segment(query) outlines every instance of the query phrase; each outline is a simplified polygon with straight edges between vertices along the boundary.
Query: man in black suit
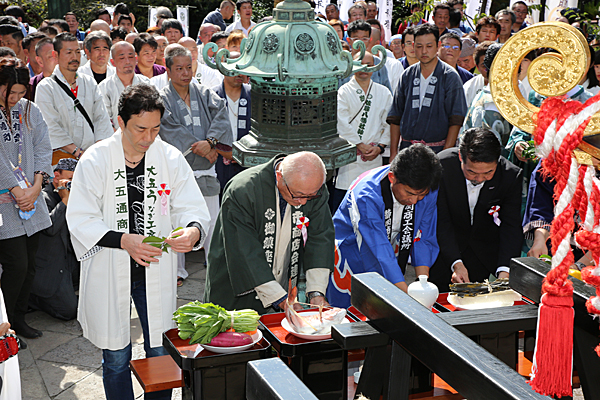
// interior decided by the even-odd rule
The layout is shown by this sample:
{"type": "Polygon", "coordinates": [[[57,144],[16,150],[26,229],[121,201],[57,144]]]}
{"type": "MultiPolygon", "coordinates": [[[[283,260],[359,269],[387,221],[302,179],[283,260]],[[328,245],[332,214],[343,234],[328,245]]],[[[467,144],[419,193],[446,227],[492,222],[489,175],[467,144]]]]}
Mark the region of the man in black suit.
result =
{"type": "Polygon", "coordinates": [[[49,183],[43,188],[42,193],[50,214],[52,225],[41,232],[39,248],[36,257],[36,273],[31,290],[29,303],[32,308],[41,310],[58,319],[69,320],[76,318],[77,314],[77,297],[75,293],[74,285],[78,285],[80,266],[73,249],[66,220],[66,212],[68,203],[70,182],[77,162],[75,159],[61,159],[55,168],[53,181],[49,183]]]}
{"type": "Polygon", "coordinates": [[[449,283],[474,282],[482,282],[491,275],[501,278],[507,278],[509,274],[510,258],[519,256],[522,243],[521,214],[520,216],[522,170],[501,156],[501,146],[499,140],[491,130],[483,128],[471,128],[464,133],[459,148],[451,148],[438,153],[443,169],[443,173],[438,196],[438,223],[437,234],[440,253],[430,272],[430,280],[437,285],[441,292],[447,292],[449,283]]]}

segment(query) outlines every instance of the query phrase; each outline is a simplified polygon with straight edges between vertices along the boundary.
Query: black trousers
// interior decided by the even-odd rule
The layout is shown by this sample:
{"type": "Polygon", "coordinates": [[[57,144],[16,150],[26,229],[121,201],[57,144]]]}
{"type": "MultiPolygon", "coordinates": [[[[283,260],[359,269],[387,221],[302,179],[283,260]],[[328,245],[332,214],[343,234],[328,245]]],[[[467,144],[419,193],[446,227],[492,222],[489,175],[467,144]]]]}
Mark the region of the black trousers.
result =
{"type": "Polygon", "coordinates": [[[0,282],[0,286],[4,296],[6,309],[9,321],[12,325],[17,320],[22,320],[27,310],[31,286],[35,275],[35,256],[38,248],[39,238],[39,232],[29,237],[25,235],[8,239],[0,240],[0,262],[3,270],[0,282]]]}

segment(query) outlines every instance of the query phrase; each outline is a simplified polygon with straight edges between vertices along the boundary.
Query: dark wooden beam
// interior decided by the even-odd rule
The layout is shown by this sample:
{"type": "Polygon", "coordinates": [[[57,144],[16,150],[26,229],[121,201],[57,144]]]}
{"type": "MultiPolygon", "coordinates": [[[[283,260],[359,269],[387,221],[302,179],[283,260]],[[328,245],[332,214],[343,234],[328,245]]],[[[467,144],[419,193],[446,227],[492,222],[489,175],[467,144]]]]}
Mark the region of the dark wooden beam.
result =
{"type": "Polygon", "coordinates": [[[392,338],[407,352],[420,361],[465,397],[471,399],[502,400],[516,399],[525,400],[550,399],[533,391],[522,376],[472,341],[466,336],[396,287],[377,273],[365,273],[352,276],[352,304],[369,319],[372,325],[392,338]]]}
{"type": "Polygon", "coordinates": [[[290,400],[294,399],[313,400],[318,399],[288,367],[281,359],[276,357],[262,360],[257,360],[248,362],[246,372],[246,400],[290,400]]]}

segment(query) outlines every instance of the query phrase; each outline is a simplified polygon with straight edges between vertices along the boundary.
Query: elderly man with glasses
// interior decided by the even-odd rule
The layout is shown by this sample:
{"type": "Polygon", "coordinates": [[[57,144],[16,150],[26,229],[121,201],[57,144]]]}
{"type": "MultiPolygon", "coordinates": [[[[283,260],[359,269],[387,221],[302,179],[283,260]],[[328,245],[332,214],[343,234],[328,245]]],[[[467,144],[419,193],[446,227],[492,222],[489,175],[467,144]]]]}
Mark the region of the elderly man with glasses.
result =
{"type": "MultiPolygon", "coordinates": [[[[329,196],[325,186],[326,170],[324,164],[316,154],[309,152],[301,152],[286,156],[278,156],[266,163],[243,171],[231,179],[224,191],[220,210],[208,254],[208,265],[204,301],[218,304],[228,309],[252,308],[261,314],[287,308],[287,289],[298,285],[305,275],[307,303],[328,305],[325,296],[329,276],[334,264],[334,229],[328,205],[329,196]]],[[[302,287],[298,286],[302,300],[302,287]]]]}

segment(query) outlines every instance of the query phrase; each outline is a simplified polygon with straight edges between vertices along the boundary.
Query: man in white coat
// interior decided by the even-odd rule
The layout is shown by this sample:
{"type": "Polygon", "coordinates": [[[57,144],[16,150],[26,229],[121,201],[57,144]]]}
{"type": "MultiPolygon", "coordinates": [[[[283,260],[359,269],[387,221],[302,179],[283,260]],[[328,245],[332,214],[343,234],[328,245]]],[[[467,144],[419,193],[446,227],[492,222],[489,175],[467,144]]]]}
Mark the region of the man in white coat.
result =
{"type": "Polygon", "coordinates": [[[78,74],[80,59],[79,45],[76,37],[69,33],[62,33],[53,38],[54,55],[58,63],[52,75],[38,84],[35,97],[35,103],[39,106],[47,126],[52,148],[79,157],[81,153],[97,141],[110,137],[114,133],[101,95],[93,78],[86,75],[78,74]],[[78,102],[82,107],[76,106],[78,102]]]}
{"type": "MultiPolygon", "coordinates": [[[[340,168],[336,180],[332,203],[334,212],[342,201],[352,182],[362,173],[374,168],[382,166],[382,155],[390,142],[390,127],[386,121],[386,116],[392,104],[392,95],[386,87],[371,80],[373,74],[365,72],[356,72],[350,81],[340,87],[338,94],[338,135],[356,146],[357,150],[357,157],[355,162],[340,168]]],[[[372,66],[374,65],[374,56],[366,51],[362,63],[372,66]]]]}
{"type": "MultiPolygon", "coordinates": [[[[73,177],[67,220],[76,256],[81,262],[81,273],[78,317],[84,336],[103,351],[103,380],[107,399],[134,400],[129,363],[131,355],[130,320],[130,302],[133,298],[143,331],[146,356],[151,357],[166,354],[162,346],[161,333],[174,326],[172,315],[176,308],[176,253],[199,249],[203,243],[210,223],[210,217],[203,197],[195,181],[193,173],[181,152],[158,137],[164,106],[159,94],[151,85],[143,83],[127,87],[121,96],[118,119],[120,129],[109,138],[91,147],[80,160],[73,177]],[[147,236],[165,237],[172,250],[167,253],[142,241],[147,236]]],[[[171,399],[170,389],[153,398],[171,399]]]]}
{"type": "Polygon", "coordinates": [[[114,44],[111,50],[112,62],[116,69],[116,74],[112,75],[101,82],[98,87],[103,97],[105,106],[114,129],[117,130],[119,127],[117,119],[118,115],[119,99],[121,94],[126,87],[140,83],[150,83],[150,79],[143,75],[135,73],[135,67],[137,62],[137,58],[134,46],[125,40],[114,44]]]}

